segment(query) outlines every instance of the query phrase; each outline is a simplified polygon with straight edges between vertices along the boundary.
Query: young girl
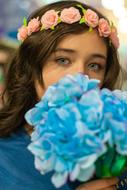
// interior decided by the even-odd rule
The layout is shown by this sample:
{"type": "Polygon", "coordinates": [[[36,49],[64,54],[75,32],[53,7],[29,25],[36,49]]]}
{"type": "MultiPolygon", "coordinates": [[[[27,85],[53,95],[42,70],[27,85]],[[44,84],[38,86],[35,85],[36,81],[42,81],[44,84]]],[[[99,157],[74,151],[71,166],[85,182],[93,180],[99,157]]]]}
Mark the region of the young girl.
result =
{"type": "MultiPolygon", "coordinates": [[[[100,79],[100,88],[106,87],[111,90],[114,89],[119,77],[120,71],[120,67],[117,55],[118,41],[116,29],[105,17],[93,8],[77,1],[63,1],[54,3],[41,8],[32,14],[19,30],[18,39],[22,42],[17,53],[9,67],[6,82],[6,90],[3,96],[4,102],[4,106],[0,113],[0,190],[53,190],[55,189],[50,180],[51,174],[42,176],[34,167],[34,159],[30,152],[26,149],[30,141],[30,134],[32,131],[32,127],[27,125],[24,117],[25,113],[37,103],[43,95],[48,86],[52,85],[65,75],[70,74],[81,73],[86,74],[91,78],[100,79]]],[[[113,178],[94,181],[80,185],[78,188],[76,183],[68,183],[59,190],[79,189],[80,190],[107,190],[114,189],[118,179],[113,178]]]]}

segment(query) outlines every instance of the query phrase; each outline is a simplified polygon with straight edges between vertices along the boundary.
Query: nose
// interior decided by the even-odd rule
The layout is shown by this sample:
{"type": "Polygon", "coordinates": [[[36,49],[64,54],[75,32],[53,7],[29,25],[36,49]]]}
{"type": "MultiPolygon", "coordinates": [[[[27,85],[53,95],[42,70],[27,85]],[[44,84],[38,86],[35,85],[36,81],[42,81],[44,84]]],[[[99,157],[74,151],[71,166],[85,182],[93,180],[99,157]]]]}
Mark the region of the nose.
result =
{"type": "Polygon", "coordinates": [[[86,74],[85,70],[85,66],[83,62],[81,60],[80,62],[76,62],[73,67],[75,67],[73,69],[73,73],[77,73],[86,74]]]}

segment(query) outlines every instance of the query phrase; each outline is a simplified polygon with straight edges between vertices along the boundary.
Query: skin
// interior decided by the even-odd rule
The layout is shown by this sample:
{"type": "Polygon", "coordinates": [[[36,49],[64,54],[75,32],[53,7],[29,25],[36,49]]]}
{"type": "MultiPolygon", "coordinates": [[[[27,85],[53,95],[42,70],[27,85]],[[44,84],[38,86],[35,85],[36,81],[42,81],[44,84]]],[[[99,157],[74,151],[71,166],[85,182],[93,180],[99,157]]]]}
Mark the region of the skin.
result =
{"type": "Polygon", "coordinates": [[[45,89],[41,89],[43,88],[36,82],[35,85],[36,89],[39,99],[41,98],[45,91],[48,87],[49,86],[55,83],[61,78],[68,74],[75,74],[79,72],[87,75],[91,78],[99,79],[101,81],[100,86],[101,87],[102,86],[105,74],[107,59],[107,49],[105,44],[101,37],[100,37],[96,31],[91,31],[93,32],[86,32],[81,34],[75,35],[69,35],[62,40],[61,41],[58,45],[54,52],[50,55],[45,64],[43,71],[43,77],[44,81],[45,89]]]}
{"type": "Polygon", "coordinates": [[[78,187],[76,190],[115,190],[116,188],[115,189],[115,184],[118,183],[118,179],[116,178],[106,178],[108,179],[104,178],[106,179],[101,179],[92,181],[84,184],[78,187]]]}
{"type": "MultiPolygon", "coordinates": [[[[43,75],[44,84],[45,88],[43,89],[36,80],[35,85],[39,101],[43,95],[46,89],[51,85],[55,83],[61,78],[68,74],[75,74],[79,72],[87,75],[91,78],[99,79],[100,81],[100,89],[102,85],[104,80],[107,62],[107,49],[105,43],[96,31],[91,31],[93,32],[85,32],[81,34],[75,35],[76,34],[70,35],[69,35],[62,40],[58,45],[56,49],[49,57],[45,64],[42,75],[43,75]]],[[[108,178],[110,179],[105,179],[97,180],[90,182],[84,184],[78,187],[76,190],[114,190],[115,186],[114,185],[119,181],[115,178],[108,178]]]]}

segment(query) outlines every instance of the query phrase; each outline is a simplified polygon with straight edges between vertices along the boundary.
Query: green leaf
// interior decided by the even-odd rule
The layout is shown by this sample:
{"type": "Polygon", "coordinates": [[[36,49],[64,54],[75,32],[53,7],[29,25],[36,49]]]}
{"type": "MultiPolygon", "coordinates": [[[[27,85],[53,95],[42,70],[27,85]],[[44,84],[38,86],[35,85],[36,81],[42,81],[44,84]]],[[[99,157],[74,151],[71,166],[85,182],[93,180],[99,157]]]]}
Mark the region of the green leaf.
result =
{"type": "Polygon", "coordinates": [[[23,21],[23,25],[26,26],[27,26],[27,20],[24,16],[23,21]]]}
{"type": "Polygon", "coordinates": [[[89,27],[89,32],[92,32],[93,30],[93,28],[91,27],[89,27]]]}
{"type": "Polygon", "coordinates": [[[82,17],[79,22],[79,24],[85,23],[85,19],[86,18],[82,17]]]}
{"type": "Polygon", "coordinates": [[[79,8],[81,8],[81,9],[84,14],[86,13],[86,9],[84,9],[84,7],[80,4],[75,5],[79,8]]]}
{"type": "Polygon", "coordinates": [[[112,176],[118,176],[124,171],[127,161],[127,157],[122,155],[117,154],[115,158],[114,163],[112,166],[111,171],[112,172],[112,176]]]}
{"type": "Polygon", "coordinates": [[[115,148],[113,147],[109,147],[106,153],[103,155],[97,160],[95,166],[96,164],[96,176],[99,178],[105,177],[109,177],[112,176],[111,169],[113,163],[113,159],[114,159],[116,153],[115,152],[115,148]]]}
{"type": "Polygon", "coordinates": [[[43,24],[40,30],[40,31],[44,30],[43,24]]]}
{"type": "Polygon", "coordinates": [[[62,22],[59,16],[58,20],[58,24],[62,22]]]}
{"type": "Polygon", "coordinates": [[[106,177],[117,176],[121,175],[122,172],[124,172],[127,166],[127,157],[119,154],[116,152],[115,147],[109,147],[106,153],[99,158],[96,162],[95,164],[96,166],[96,176],[99,178],[106,177]]]}
{"type": "Polygon", "coordinates": [[[53,26],[50,28],[53,30],[56,28],[53,26]]]}

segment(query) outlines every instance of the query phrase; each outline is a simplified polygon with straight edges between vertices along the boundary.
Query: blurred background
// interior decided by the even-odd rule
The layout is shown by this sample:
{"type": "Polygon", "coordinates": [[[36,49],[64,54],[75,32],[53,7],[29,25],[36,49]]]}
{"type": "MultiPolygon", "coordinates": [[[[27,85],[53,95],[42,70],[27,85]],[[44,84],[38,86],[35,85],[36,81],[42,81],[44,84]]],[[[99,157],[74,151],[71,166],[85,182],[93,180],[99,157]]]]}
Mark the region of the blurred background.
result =
{"type": "MultiPolygon", "coordinates": [[[[19,44],[17,40],[17,32],[18,28],[22,25],[23,18],[28,16],[32,11],[41,6],[49,3],[57,1],[58,0],[0,0],[0,95],[4,88],[4,72],[6,65],[9,61],[11,58],[13,53],[18,46],[19,44]]],[[[120,39],[120,49],[119,47],[120,62],[122,66],[125,70],[126,71],[125,80],[123,87],[123,89],[127,89],[127,36],[127,0],[79,0],[82,2],[92,5],[104,14],[111,20],[112,20],[117,27],[118,28],[118,32],[120,39]]]]}

